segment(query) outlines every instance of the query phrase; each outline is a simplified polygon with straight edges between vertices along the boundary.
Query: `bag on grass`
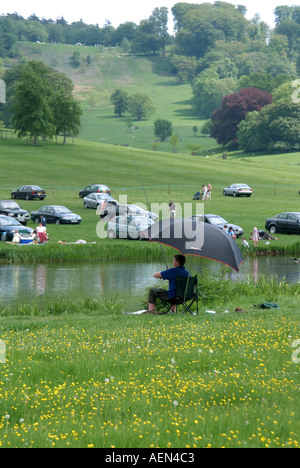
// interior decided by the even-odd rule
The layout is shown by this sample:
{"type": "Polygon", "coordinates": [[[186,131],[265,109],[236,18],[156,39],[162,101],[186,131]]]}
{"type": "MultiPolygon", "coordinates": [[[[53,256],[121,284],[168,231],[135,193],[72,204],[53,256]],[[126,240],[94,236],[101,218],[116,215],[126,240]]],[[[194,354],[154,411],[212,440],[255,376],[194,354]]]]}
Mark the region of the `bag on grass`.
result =
{"type": "Polygon", "coordinates": [[[263,303],[259,305],[255,305],[254,307],[261,309],[270,309],[274,308],[279,309],[280,307],[275,303],[266,302],[264,303],[263,303]]]}

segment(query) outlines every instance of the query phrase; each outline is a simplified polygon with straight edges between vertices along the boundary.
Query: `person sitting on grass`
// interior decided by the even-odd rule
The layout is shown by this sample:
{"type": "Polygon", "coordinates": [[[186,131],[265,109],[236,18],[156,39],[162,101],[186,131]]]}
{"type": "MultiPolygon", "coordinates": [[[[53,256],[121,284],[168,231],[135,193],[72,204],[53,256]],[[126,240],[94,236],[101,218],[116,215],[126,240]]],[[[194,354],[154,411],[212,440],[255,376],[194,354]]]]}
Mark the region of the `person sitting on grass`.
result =
{"type": "Polygon", "coordinates": [[[47,234],[47,230],[45,226],[40,222],[38,227],[35,230],[36,233],[39,239],[39,242],[42,244],[44,244],[48,242],[49,238],[47,234]]]}
{"type": "Polygon", "coordinates": [[[21,239],[21,237],[18,230],[16,230],[15,232],[14,230],[13,240],[12,238],[12,243],[17,244],[19,244],[21,239]]]}
{"type": "MultiPolygon", "coordinates": [[[[178,254],[173,257],[173,268],[168,269],[164,271],[158,272],[154,274],[154,277],[159,279],[168,280],[169,282],[169,288],[168,290],[161,288],[151,288],[149,294],[148,313],[156,315],[156,303],[157,299],[162,299],[166,301],[176,298],[176,277],[179,276],[187,277],[191,275],[189,273],[185,268],[185,256],[178,254]]],[[[172,307],[172,311],[175,312],[177,307],[175,305],[172,307]]]]}

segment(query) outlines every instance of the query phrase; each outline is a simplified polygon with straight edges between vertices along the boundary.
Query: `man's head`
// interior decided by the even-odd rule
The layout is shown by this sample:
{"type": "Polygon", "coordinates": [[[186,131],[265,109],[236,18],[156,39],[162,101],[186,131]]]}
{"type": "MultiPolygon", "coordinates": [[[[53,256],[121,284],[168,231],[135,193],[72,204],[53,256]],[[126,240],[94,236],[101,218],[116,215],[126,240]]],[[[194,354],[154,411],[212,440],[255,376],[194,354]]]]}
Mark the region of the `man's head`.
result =
{"type": "Polygon", "coordinates": [[[186,257],[180,254],[178,254],[174,256],[173,263],[174,267],[183,266],[185,265],[186,258],[184,258],[186,257]]]}

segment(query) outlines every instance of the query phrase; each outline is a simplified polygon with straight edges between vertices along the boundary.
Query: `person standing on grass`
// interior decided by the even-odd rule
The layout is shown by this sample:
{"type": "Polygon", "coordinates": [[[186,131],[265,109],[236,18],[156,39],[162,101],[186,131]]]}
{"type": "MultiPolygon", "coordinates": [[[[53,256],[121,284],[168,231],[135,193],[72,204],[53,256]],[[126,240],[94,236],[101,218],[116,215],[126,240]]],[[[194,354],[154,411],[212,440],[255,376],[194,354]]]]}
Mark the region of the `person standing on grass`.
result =
{"type": "Polygon", "coordinates": [[[208,182],[207,183],[207,196],[206,194],[207,200],[211,200],[212,185],[208,182]]]}
{"type": "Polygon", "coordinates": [[[173,218],[173,220],[176,216],[176,205],[172,202],[174,201],[170,200],[169,207],[170,218],[173,218]]]}
{"type": "Polygon", "coordinates": [[[206,199],[207,195],[207,188],[205,184],[203,185],[202,186],[202,200],[206,200],[207,198],[206,199]]]}
{"type": "MultiPolygon", "coordinates": [[[[157,299],[161,298],[166,301],[176,298],[176,277],[179,276],[187,277],[191,275],[189,273],[185,268],[185,256],[178,254],[173,257],[173,268],[168,269],[164,271],[158,272],[154,274],[154,277],[159,279],[168,280],[169,282],[169,289],[167,290],[163,288],[151,288],[149,293],[148,308],[148,313],[156,315],[156,310],[155,308],[157,299]]],[[[176,306],[171,307],[174,313],[176,309],[176,306]]]]}

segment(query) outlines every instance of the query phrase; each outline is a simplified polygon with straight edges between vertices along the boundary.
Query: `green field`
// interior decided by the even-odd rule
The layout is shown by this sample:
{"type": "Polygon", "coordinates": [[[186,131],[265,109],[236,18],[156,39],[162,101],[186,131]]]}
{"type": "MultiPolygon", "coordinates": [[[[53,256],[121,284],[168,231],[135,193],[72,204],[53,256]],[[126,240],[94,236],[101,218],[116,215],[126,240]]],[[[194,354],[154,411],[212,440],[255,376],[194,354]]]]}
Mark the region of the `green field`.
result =
{"type": "MultiPolygon", "coordinates": [[[[128,202],[147,206],[147,201],[141,183],[145,186],[149,204],[159,204],[168,203],[171,198],[179,206],[184,208],[184,204],[192,204],[192,210],[196,213],[197,203],[192,201],[193,194],[200,189],[201,184],[210,181],[213,187],[212,202],[205,202],[205,212],[221,215],[230,222],[243,226],[247,239],[255,226],[263,230],[266,218],[281,212],[299,210],[299,190],[300,157],[299,153],[285,155],[253,157],[232,155],[225,161],[219,154],[206,158],[195,156],[147,151],[76,140],[74,146],[70,143],[65,146],[54,143],[48,143],[35,148],[23,141],[14,140],[10,141],[2,140],[0,144],[0,162],[1,166],[0,193],[1,200],[9,198],[11,190],[25,183],[35,183],[47,189],[45,204],[63,204],[81,216],[83,220],[80,226],[48,226],[51,242],[42,252],[46,251],[60,240],[72,242],[81,239],[97,243],[95,247],[110,249],[112,256],[118,245],[120,258],[128,256],[127,248],[133,257],[148,257],[151,250],[157,255],[157,246],[123,241],[111,241],[98,238],[96,231],[98,220],[95,210],[84,209],[82,200],[78,195],[78,191],[90,183],[104,183],[110,187],[115,198],[127,196],[128,202]],[[234,181],[246,183],[253,187],[254,193],[251,198],[241,198],[223,197],[222,189],[234,181]]],[[[268,246],[261,242],[260,247],[297,255],[299,251],[299,241],[298,236],[279,235],[279,241],[274,241],[268,246]]],[[[43,203],[37,201],[22,201],[21,206],[31,211],[38,209],[43,203]]],[[[26,247],[30,253],[35,247],[26,247]]],[[[8,248],[2,244],[1,249],[8,248]]]]}
{"type": "MultiPolygon", "coordinates": [[[[289,285],[265,278],[256,283],[251,280],[237,283],[205,275],[200,279],[200,312],[198,316],[124,316],[119,301],[74,300],[66,294],[66,298],[41,305],[34,303],[0,309],[0,448],[70,447],[111,448],[117,447],[184,448],[211,447],[275,447],[300,448],[299,376],[299,285],[289,285]],[[259,312],[253,306],[265,301],[278,303],[280,309],[259,312]],[[216,309],[217,315],[205,315],[205,309],[216,309]],[[243,313],[234,312],[237,307],[242,307],[243,313]],[[3,357],[3,343],[6,349],[5,361],[3,357]]],[[[227,160],[222,159],[222,149],[213,148],[213,139],[193,138],[192,127],[196,122],[190,112],[190,86],[177,84],[157,58],[118,57],[117,50],[80,49],[81,55],[92,54],[92,68],[82,67],[77,71],[69,69],[68,60],[75,47],[22,44],[24,55],[39,59],[69,74],[76,84],[75,92],[82,100],[84,109],[83,130],[80,139],[66,145],[50,142],[34,147],[21,140],[0,140],[0,199],[9,199],[11,190],[23,184],[39,184],[47,190],[46,204],[63,204],[82,216],[82,224],[78,226],[48,225],[50,243],[44,246],[16,246],[0,243],[1,269],[8,263],[76,262],[162,258],[159,246],[145,242],[99,239],[96,231],[98,220],[95,210],[85,210],[77,191],[90,183],[104,183],[110,187],[115,198],[126,195],[130,203],[147,204],[142,182],[150,203],[168,203],[171,198],[179,206],[192,203],[193,194],[208,180],[213,186],[212,202],[205,202],[205,212],[218,214],[243,227],[248,238],[254,226],[264,228],[266,218],[284,211],[299,211],[300,154],[266,155],[229,154],[227,160]],[[124,124],[113,116],[109,101],[110,92],[120,85],[129,91],[144,90],[150,93],[157,109],[157,117],[169,117],[182,139],[179,149],[183,154],[173,154],[167,142],[153,153],[150,142],[153,138],[153,119],[138,124],[139,129],[129,134],[124,124]],[[234,182],[244,182],[252,186],[254,193],[251,198],[235,198],[222,196],[223,188],[234,182]],[[189,139],[203,142],[203,156],[188,156],[185,147],[189,139]],[[73,241],[83,239],[97,244],[82,246],[59,246],[57,240],[73,241]]],[[[286,254],[300,256],[299,236],[279,235],[280,239],[267,245],[262,242],[257,250],[251,245],[250,254],[286,254]]],[[[19,201],[23,208],[33,211],[43,204],[39,201],[19,201]]],[[[193,212],[204,202],[193,202],[193,212]]],[[[176,251],[166,249],[167,257],[176,251]]]]}

